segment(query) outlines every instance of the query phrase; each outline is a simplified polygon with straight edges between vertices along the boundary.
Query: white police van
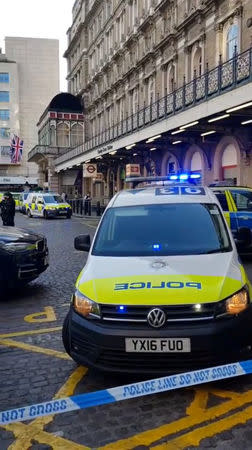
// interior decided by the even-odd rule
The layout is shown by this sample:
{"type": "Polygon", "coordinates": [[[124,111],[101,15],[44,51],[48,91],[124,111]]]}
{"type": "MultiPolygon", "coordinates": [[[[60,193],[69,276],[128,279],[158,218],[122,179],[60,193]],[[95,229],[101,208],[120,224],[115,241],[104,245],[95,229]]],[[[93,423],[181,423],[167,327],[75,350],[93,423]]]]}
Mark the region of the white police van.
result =
{"type": "MultiPolygon", "coordinates": [[[[166,177],[146,179],[130,179],[135,185],[141,181],[153,181],[157,184],[121,191],[111,200],[101,220],[92,243],[88,234],[75,238],[75,249],[89,252],[87,261],[76,282],[76,289],[63,328],[63,341],[67,352],[79,363],[106,371],[142,373],[180,372],[225,363],[250,354],[252,341],[252,315],[251,300],[252,288],[238,256],[235,243],[215,194],[207,187],[189,184],[197,179],[197,174],[183,174],[167,177],[177,183],[169,185],[166,177]]],[[[238,246],[251,239],[247,229],[240,229],[236,237],[238,246]]]]}
{"type": "Polygon", "coordinates": [[[49,192],[48,193],[38,192],[30,192],[25,202],[26,213],[30,218],[34,216],[37,217],[42,217],[46,219],[53,217],[65,217],[70,219],[72,215],[72,211],[71,206],[67,202],[63,202],[62,197],[57,194],[49,192]]]}

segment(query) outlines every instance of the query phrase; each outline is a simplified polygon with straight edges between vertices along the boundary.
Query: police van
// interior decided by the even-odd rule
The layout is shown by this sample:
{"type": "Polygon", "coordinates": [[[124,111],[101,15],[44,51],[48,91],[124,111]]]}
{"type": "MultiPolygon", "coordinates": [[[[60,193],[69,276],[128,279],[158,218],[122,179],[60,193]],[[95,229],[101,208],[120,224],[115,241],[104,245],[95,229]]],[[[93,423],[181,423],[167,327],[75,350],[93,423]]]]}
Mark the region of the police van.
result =
{"type": "Polygon", "coordinates": [[[42,217],[46,219],[53,217],[65,217],[70,219],[72,215],[72,211],[71,206],[67,202],[63,202],[62,198],[57,194],[52,193],[34,192],[30,192],[25,202],[26,214],[30,217],[42,217]]]}
{"type": "Polygon", "coordinates": [[[180,174],[175,184],[170,184],[166,177],[155,178],[156,184],[122,191],[115,195],[106,209],[92,242],[88,234],[75,238],[75,248],[89,253],[86,263],[77,280],[75,292],[63,326],[63,343],[68,354],[78,363],[105,371],[132,373],[166,373],[181,372],[224,363],[251,355],[252,329],[251,286],[237,253],[237,248],[247,244],[251,238],[250,231],[246,228],[238,229],[235,242],[225,219],[218,200],[210,188],[192,184],[196,175],[180,174]]]}
{"type": "MultiPolygon", "coordinates": [[[[220,186],[215,186],[211,188],[217,197],[222,208],[224,212],[225,217],[231,229],[233,236],[235,237],[237,233],[239,228],[243,227],[247,227],[252,231],[252,189],[247,187],[229,186],[221,184],[220,186]]],[[[251,244],[243,249],[243,253],[251,253],[252,249],[251,244]]]]}

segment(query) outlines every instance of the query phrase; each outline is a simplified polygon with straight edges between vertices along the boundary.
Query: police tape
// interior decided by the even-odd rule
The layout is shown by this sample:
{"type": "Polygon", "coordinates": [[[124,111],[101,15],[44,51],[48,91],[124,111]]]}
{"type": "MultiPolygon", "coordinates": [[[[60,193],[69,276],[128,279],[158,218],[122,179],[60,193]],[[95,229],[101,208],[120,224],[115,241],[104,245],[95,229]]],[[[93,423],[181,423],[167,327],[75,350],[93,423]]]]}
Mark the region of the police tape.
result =
{"type": "Polygon", "coordinates": [[[252,360],[245,361],[227,364],[169,376],[120,386],[109,389],[88,393],[31,405],[32,406],[21,407],[0,412],[0,425],[5,425],[11,423],[34,419],[38,417],[54,414],[58,414],[116,402],[157,393],[188,387],[201,384],[244,375],[252,373],[252,360]]]}

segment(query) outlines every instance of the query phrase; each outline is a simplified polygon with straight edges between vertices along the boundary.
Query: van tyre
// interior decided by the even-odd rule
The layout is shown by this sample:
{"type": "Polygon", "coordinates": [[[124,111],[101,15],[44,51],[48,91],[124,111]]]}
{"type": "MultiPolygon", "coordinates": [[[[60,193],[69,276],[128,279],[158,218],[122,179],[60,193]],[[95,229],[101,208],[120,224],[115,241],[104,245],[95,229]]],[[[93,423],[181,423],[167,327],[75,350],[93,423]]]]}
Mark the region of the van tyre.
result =
{"type": "Polygon", "coordinates": [[[62,331],[62,336],[63,344],[67,354],[70,355],[70,334],[69,330],[70,320],[70,314],[68,313],[64,320],[62,331]]]}

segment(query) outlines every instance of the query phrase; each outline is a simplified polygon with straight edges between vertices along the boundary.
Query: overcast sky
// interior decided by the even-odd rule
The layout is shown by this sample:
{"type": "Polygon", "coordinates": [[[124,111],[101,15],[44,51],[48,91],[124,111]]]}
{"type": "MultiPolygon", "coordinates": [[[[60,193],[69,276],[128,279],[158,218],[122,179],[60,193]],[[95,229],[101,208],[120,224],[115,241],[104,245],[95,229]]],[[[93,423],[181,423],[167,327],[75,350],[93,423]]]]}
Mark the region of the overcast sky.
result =
{"type": "Polygon", "coordinates": [[[66,74],[66,60],[62,57],[67,45],[67,39],[66,32],[71,24],[72,19],[71,10],[75,0],[0,0],[1,4],[0,19],[0,47],[4,48],[4,36],[22,37],[45,38],[59,39],[60,43],[60,91],[67,91],[67,84],[65,80],[66,74]]]}

